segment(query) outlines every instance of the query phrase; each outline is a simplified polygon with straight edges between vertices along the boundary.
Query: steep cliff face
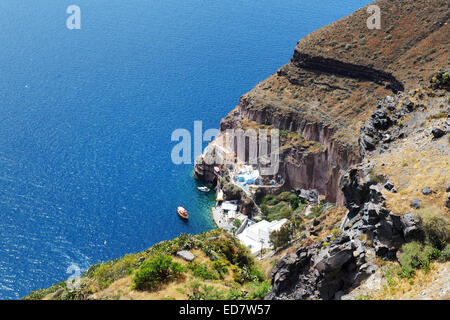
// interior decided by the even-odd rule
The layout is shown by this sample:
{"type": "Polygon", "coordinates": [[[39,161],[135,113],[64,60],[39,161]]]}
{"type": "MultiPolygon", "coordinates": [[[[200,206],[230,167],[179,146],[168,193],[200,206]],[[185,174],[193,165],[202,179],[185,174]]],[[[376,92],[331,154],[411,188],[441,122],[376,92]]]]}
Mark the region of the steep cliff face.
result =
{"type": "MultiPolygon", "coordinates": [[[[242,97],[237,107],[221,123],[221,130],[236,128],[245,128],[249,121],[261,127],[269,126],[301,135],[304,139],[317,142],[324,147],[312,152],[286,143],[282,145],[280,172],[286,182],[286,188],[297,188],[316,189],[326,196],[327,200],[343,205],[343,197],[337,182],[343,172],[361,159],[358,141],[360,128],[373,112],[378,98],[411,88],[428,77],[429,71],[446,64],[445,55],[448,51],[448,41],[445,36],[450,30],[447,22],[450,16],[448,8],[438,1],[393,1],[381,0],[374,3],[380,7],[382,16],[382,28],[378,30],[368,30],[366,23],[368,15],[365,7],[329,26],[319,29],[298,42],[291,61],[242,97]],[[405,70],[406,63],[410,69],[405,70]]],[[[212,166],[200,167],[196,167],[198,176],[210,181],[213,177],[212,166]]]]}
{"type": "MultiPolygon", "coordinates": [[[[434,71],[448,68],[449,56],[450,11],[448,5],[436,0],[401,0],[395,1],[381,0],[373,3],[380,7],[382,16],[382,29],[369,31],[366,24],[368,15],[365,7],[327,27],[317,30],[298,42],[291,61],[242,97],[237,107],[221,123],[221,129],[271,127],[283,130],[287,138],[281,141],[279,174],[283,176],[286,188],[316,189],[330,201],[347,206],[348,214],[340,237],[300,248],[280,260],[273,271],[272,280],[273,288],[268,299],[339,299],[344,292],[376,271],[376,257],[395,260],[398,249],[406,242],[421,236],[421,222],[416,213],[398,212],[393,206],[406,199],[405,191],[419,193],[416,166],[405,180],[405,172],[394,158],[410,153],[419,157],[428,151],[431,158],[424,160],[424,167],[435,162],[442,179],[432,178],[440,183],[437,197],[441,207],[446,207],[444,187],[448,162],[448,147],[441,143],[424,149],[420,155],[409,150],[417,148],[419,143],[427,143],[421,132],[414,129],[419,123],[433,119],[433,124],[448,128],[437,119],[444,111],[437,112],[434,107],[448,105],[448,98],[445,92],[432,92],[425,94],[415,88],[427,86],[434,71]],[[368,165],[373,159],[380,168],[387,168],[398,173],[398,181],[402,186],[408,183],[416,188],[385,195],[383,188],[373,177],[373,165],[368,165]],[[315,148],[294,141],[294,135],[318,143],[315,148]],[[393,155],[387,151],[394,140],[399,145],[393,155]],[[406,132],[403,126],[407,121],[412,128],[406,132]],[[415,137],[411,140],[402,144],[409,134],[415,137]],[[431,99],[435,95],[443,98],[439,101],[431,99]],[[365,165],[356,165],[363,161],[367,161],[365,165]]],[[[444,214],[448,216],[448,209],[439,208],[444,214]]],[[[449,129],[432,130],[438,134],[449,129]]],[[[431,175],[428,166],[425,176],[431,175]]]]}
{"type": "Polygon", "coordinates": [[[243,97],[240,102],[238,108],[228,117],[221,122],[221,131],[240,127],[243,119],[262,125],[269,125],[279,129],[297,133],[306,140],[318,142],[321,147],[314,151],[305,150],[300,147],[285,145],[280,154],[280,168],[278,173],[284,177],[286,190],[299,188],[308,189],[316,189],[322,194],[326,196],[327,201],[343,204],[343,198],[338,186],[339,178],[344,169],[360,161],[359,154],[335,139],[334,135],[336,130],[333,126],[326,123],[312,120],[296,110],[284,110],[276,111],[270,106],[263,107],[255,106],[254,101],[248,97],[243,97]]]}
{"type": "Polygon", "coordinates": [[[326,195],[326,201],[333,202],[339,205],[344,205],[344,198],[342,193],[339,188],[339,179],[343,171],[349,166],[353,165],[359,161],[359,156],[340,146],[333,139],[328,142],[322,142],[326,151],[314,153],[306,153],[296,150],[290,150],[282,159],[279,173],[286,179],[287,184],[292,189],[316,189],[321,194],[326,195]]]}

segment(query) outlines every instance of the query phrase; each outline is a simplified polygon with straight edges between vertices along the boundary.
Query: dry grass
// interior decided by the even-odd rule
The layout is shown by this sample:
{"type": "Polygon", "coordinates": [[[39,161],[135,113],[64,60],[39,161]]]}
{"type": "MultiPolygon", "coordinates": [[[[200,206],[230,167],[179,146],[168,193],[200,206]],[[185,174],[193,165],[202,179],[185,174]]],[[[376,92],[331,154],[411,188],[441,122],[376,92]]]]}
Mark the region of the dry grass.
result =
{"type": "MultiPolygon", "coordinates": [[[[397,214],[402,214],[411,211],[410,204],[412,200],[417,199],[422,200],[422,207],[432,207],[448,216],[450,212],[444,205],[447,195],[445,189],[450,180],[450,159],[448,150],[436,148],[437,144],[428,142],[427,146],[421,150],[414,145],[410,145],[408,140],[408,142],[398,141],[391,152],[383,153],[373,160],[376,164],[375,171],[379,173],[385,173],[397,188],[398,192],[394,193],[384,190],[387,207],[397,214]],[[422,195],[422,189],[426,187],[431,188],[434,192],[430,195],[422,195]]],[[[430,138],[424,137],[423,140],[430,140],[430,138]]]]}
{"type": "MultiPolygon", "coordinates": [[[[432,263],[429,271],[418,270],[412,279],[400,278],[395,273],[387,276],[385,276],[386,281],[383,287],[376,292],[369,295],[369,299],[378,300],[396,300],[419,299],[450,299],[450,279],[448,273],[450,270],[450,262],[444,263],[432,263]]],[[[390,262],[386,265],[395,271],[396,263],[390,262]]]]}

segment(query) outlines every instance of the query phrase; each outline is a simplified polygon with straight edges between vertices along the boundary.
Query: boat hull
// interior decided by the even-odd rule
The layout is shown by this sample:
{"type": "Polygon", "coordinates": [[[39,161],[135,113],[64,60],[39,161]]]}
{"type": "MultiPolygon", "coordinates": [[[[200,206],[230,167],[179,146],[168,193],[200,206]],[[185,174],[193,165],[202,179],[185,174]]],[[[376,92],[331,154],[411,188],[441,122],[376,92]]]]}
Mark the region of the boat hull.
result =
{"type": "Polygon", "coordinates": [[[188,220],[189,219],[189,215],[185,209],[180,207],[177,209],[177,213],[180,218],[184,220],[188,220]]]}

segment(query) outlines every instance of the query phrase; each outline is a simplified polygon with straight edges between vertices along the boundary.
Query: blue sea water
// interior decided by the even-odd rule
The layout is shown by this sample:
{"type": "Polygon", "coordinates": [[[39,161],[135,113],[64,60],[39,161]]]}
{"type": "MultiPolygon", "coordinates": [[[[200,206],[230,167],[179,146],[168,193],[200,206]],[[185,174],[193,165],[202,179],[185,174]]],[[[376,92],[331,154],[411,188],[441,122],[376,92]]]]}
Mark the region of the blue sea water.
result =
{"type": "Polygon", "coordinates": [[[171,162],[170,153],[175,144],[170,139],[173,130],[183,128],[193,131],[193,121],[202,120],[204,129],[218,127],[219,121],[237,104],[239,97],[288,61],[298,40],[313,30],[330,23],[367,4],[368,0],[315,1],[303,0],[133,0],[121,1],[99,0],[41,0],[37,1],[1,0],[0,6],[0,299],[18,299],[32,291],[66,279],[70,276],[65,270],[74,263],[85,270],[92,264],[142,250],[157,242],[175,237],[181,233],[198,233],[215,228],[209,213],[215,197],[199,194],[192,176],[193,165],[176,166],[171,162]],[[73,3],[81,7],[82,30],[68,30],[66,8],[73,3]],[[174,212],[179,204],[185,206],[192,216],[188,223],[181,221],[174,212]]]}

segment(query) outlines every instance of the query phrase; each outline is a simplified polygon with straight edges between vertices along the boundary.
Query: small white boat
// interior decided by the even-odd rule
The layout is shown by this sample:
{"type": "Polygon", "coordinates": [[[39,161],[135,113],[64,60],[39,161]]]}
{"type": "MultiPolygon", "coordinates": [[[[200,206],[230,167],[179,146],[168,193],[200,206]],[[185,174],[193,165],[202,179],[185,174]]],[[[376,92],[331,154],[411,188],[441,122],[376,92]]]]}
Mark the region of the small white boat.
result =
{"type": "Polygon", "coordinates": [[[177,208],[177,212],[180,217],[186,220],[189,219],[189,216],[187,212],[183,207],[180,206],[177,208]]]}
{"type": "Polygon", "coordinates": [[[204,192],[210,192],[210,189],[209,188],[205,186],[200,186],[202,187],[197,187],[198,190],[204,192]]]}

